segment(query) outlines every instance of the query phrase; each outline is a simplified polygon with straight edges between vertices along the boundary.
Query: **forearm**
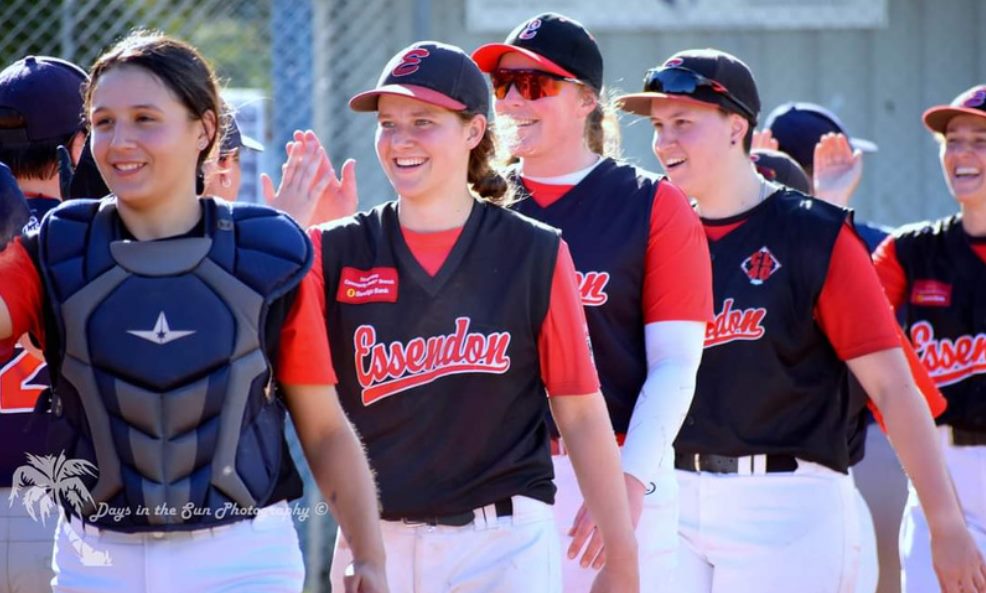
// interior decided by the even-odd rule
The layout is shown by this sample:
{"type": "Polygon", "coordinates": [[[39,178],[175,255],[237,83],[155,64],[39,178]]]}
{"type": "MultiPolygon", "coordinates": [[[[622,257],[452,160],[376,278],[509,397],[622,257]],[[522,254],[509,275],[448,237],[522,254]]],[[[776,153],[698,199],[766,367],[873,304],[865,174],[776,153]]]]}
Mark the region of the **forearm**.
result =
{"type": "Polygon", "coordinates": [[[673,470],[672,446],[693,399],[696,376],[701,359],[705,330],[705,323],[688,321],[670,321],[648,324],[645,329],[648,364],[648,374],[634,408],[622,453],[623,470],[645,485],[656,480],[662,470],[673,470]]]}
{"type": "Polygon", "coordinates": [[[598,392],[591,395],[552,398],[552,411],[572,462],[585,503],[601,534],[607,551],[607,558],[636,555],[636,546],[618,450],[602,395],[598,392]]]}
{"type": "Polygon", "coordinates": [[[917,388],[908,370],[907,363],[900,348],[868,355],[863,359],[882,360],[888,368],[885,379],[874,385],[854,370],[883,416],[889,438],[906,472],[914,486],[932,531],[963,521],[960,508],[949,476],[937,433],[927,405],[917,388]]]}
{"type": "Polygon", "coordinates": [[[377,493],[373,477],[361,444],[352,427],[347,423],[326,434],[317,445],[318,453],[306,453],[315,479],[323,496],[330,508],[352,550],[356,562],[383,562],[384,551],[379,529],[379,509],[377,493]]]}

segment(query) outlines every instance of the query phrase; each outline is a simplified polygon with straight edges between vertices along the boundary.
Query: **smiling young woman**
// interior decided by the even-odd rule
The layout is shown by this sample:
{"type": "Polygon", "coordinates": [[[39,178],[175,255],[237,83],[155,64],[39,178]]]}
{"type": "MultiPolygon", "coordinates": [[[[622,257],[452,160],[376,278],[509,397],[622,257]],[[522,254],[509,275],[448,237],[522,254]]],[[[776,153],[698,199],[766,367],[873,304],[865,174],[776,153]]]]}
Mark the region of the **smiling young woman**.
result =
{"type": "Polygon", "coordinates": [[[929,412],[910,373],[895,323],[865,248],[853,229],[849,211],[774,185],[758,175],[749,157],[751,135],[761,108],[757,86],[748,65],[724,51],[705,49],[679,52],[645,74],[643,92],[622,97],[623,109],[650,118],[654,128],[654,152],[672,181],[697,200],[711,251],[716,322],[708,332],[692,408],[675,442],[675,464],[681,490],[681,556],[676,589],[684,593],[731,592],[843,591],[855,585],[859,527],[848,465],[845,375],[851,369],[883,416],[888,432],[933,524],[935,565],[944,592],[986,590],[983,562],[966,527],[946,471],[929,412]]]}
{"type": "MultiPolygon", "coordinates": [[[[80,477],[90,497],[77,504],[63,498],[54,551],[54,591],[138,591],[163,583],[176,590],[213,590],[226,587],[291,592],[302,590],[304,570],[287,500],[300,496],[300,482],[283,438],[285,409],[290,413],[317,480],[360,560],[354,579],[358,591],[386,592],[373,482],[358,440],[337,403],[331,370],[299,369],[298,360],[329,348],[323,325],[298,325],[299,312],[318,304],[310,288],[311,246],[303,231],[288,218],[269,208],[234,205],[196,195],[196,175],[216,144],[220,102],[214,73],[196,49],[180,41],[150,33],[134,33],[96,60],[85,96],[94,159],[113,195],[101,200],[74,200],[48,213],[38,232],[21,237],[0,254],[0,276],[18,281],[0,283],[0,350],[5,352],[26,331],[42,341],[52,377],[50,449],[78,463],[89,462],[96,473],[80,477]],[[92,557],[107,559],[110,566],[92,566],[92,557]]],[[[8,186],[1,193],[4,213],[14,209],[20,197],[8,186]]]]}
{"type": "MultiPolygon", "coordinates": [[[[571,257],[557,231],[503,208],[508,183],[491,168],[495,139],[487,124],[491,96],[481,71],[460,48],[436,42],[419,42],[398,52],[384,68],[376,88],[354,96],[349,105],[356,111],[377,113],[376,153],[398,198],[367,212],[311,230],[324,283],[324,319],[332,348],[331,365],[339,375],[341,402],[363,438],[380,486],[388,573],[393,591],[495,591],[558,593],[561,589],[559,545],[551,510],[554,492],[546,415],[549,407],[561,431],[572,440],[571,454],[611,558],[598,580],[597,591],[633,592],[638,590],[636,551],[615,442],[611,435],[588,343],[571,257]]],[[[333,560],[333,586],[337,587],[352,557],[341,538],[333,560]]]]}
{"type": "MultiPolygon", "coordinates": [[[[578,22],[561,14],[545,13],[519,24],[503,42],[481,46],[472,55],[490,76],[496,99],[497,128],[510,132],[504,146],[517,161],[509,176],[518,198],[511,208],[560,229],[572,250],[595,357],[615,439],[621,446],[622,467],[637,538],[642,589],[650,592],[676,590],[666,577],[673,570],[676,554],[677,500],[671,446],[690,403],[707,323],[712,318],[709,252],[697,217],[682,192],[666,180],[610,156],[618,147],[618,128],[605,99],[602,54],[592,34],[578,22]]],[[[556,522],[568,549],[562,568],[566,593],[589,592],[596,571],[607,559],[584,504],[565,441],[554,432],[552,463],[559,489],[555,510],[556,522]]]]}
{"type": "MultiPolygon", "coordinates": [[[[986,402],[981,395],[986,382],[983,355],[986,337],[981,314],[986,301],[982,288],[986,279],[986,85],[977,85],[960,94],[950,105],[935,106],[924,113],[924,124],[939,140],[939,159],[947,186],[960,212],[937,221],[905,226],[882,243],[874,255],[877,270],[893,306],[906,310],[905,324],[918,353],[948,401],[948,408],[938,420],[940,441],[964,515],[981,553],[986,553],[986,510],[982,496],[986,488],[986,402]]],[[[919,503],[918,494],[912,486],[901,527],[902,589],[907,593],[932,590],[936,584],[932,551],[933,523],[919,503]]]]}

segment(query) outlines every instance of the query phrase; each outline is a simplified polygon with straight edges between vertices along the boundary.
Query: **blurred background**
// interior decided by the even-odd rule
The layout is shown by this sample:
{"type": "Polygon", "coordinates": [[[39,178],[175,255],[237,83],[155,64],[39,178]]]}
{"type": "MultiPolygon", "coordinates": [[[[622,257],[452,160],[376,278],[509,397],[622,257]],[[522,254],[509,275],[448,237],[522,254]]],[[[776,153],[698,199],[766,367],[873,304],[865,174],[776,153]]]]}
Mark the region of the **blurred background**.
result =
{"type": "MultiPolygon", "coordinates": [[[[1,0],[0,9],[0,67],[28,54],[57,55],[87,68],[98,54],[134,27],[158,29],[190,41],[214,62],[227,87],[226,99],[237,107],[242,130],[267,145],[265,153],[244,152],[244,199],[258,200],[260,171],[278,176],[284,145],[294,129],[316,129],[337,165],[346,157],[357,157],[361,207],[367,208],[393,197],[373,154],[374,117],[348,111],[348,97],[375,84],[381,68],[392,54],[415,40],[438,39],[471,50],[484,42],[501,41],[514,26],[538,13],[553,9],[583,22],[598,37],[606,62],[606,83],[612,91],[638,91],[643,72],[680,49],[712,46],[736,54],[752,67],[760,88],[765,115],[785,101],[811,101],[827,107],[841,118],[850,134],[876,141],[880,152],[865,155],[863,183],[852,203],[863,220],[892,225],[939,216],[955,211],[938,166],[936,142],[920,123],[921,112],[929,106],[948,102],[962,90],[986,80],[986,4],[983,0],[567,0],[1,0]]],[[[328,560],[333,533],[331,518],[311,516],[298,523],[307,557],[309,591],[327,591],[328,560]]],[[[650,125],[628,116],[622,120],[624,158],[647,168],[659,168],[650,150],[650,125]]]]}

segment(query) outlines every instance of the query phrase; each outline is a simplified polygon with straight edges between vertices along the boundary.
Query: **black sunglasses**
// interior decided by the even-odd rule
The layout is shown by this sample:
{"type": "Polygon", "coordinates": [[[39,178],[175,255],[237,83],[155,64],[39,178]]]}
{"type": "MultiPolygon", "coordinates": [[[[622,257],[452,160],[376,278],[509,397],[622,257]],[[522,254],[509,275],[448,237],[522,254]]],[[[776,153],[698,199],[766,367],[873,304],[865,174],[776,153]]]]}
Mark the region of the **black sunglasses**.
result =
{"type": "Polygon", "coordinates": [[[577,84],[583,84],[580,80],[555,74],[548,71],[524,69],[497,69],[490,74],[495,97],[499,100],[505,99],[511,85],[515,87],[520,95],[526,100],[537,100],[544,97],[556,96],[561,90],[560,82],[569,82],[577,84]]]}
{"type": "Polygon", "coordinates": [[[691,95],[699,88],[703,87],[708,88],[724,97],[736,106],[749,118],[755,120],[757,116],[750,107],[732,95],[726,87],[719,82],[688,69],[677,67],[671,68],[655,68],[647,71],[644,78],[644,92],[691,95]]]}

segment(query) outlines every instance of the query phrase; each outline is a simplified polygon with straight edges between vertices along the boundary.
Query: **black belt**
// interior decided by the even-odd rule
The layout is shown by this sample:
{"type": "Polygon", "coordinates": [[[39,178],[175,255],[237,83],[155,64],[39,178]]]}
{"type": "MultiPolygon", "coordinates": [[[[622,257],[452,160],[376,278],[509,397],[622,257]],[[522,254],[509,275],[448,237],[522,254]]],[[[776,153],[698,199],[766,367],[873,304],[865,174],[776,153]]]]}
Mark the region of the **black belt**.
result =
{"type": "MultiPolygon", "coordinates": [[[[461,527],[469,525],[473,523],[475,519],[475,511],[470,510],[465,512],[454,514],[430,516],[404,516],[396,517],[383,514],[382,519],[390,521],[397,521],[409,524],[420,524],[434,526],[448,526],[461,527]]],[[[512,499],[507,498],[491,503],[494,505],[497,517],[513,516],[513,506],[512,499]]]]}
{"type": "Polygon", "coordinates": [[[972,431],[950,427],[952,438],[952,444],[956,446],[982,446],[986,445],[986,432],[972,431]]]}
{"type": "Polygon", "coordinates": [[[759,456],[735,457],[710,454],[675,453],[675,469],[696,472],[705,472],[725,474],[733,474],[740,473],[741,466],[744,474],[764,473],[760,471],[755,471],[753,457],[766,457],[765,473],[794,472],[799,466],[796,458],[792,456],[775,454],[759,456]]]}

